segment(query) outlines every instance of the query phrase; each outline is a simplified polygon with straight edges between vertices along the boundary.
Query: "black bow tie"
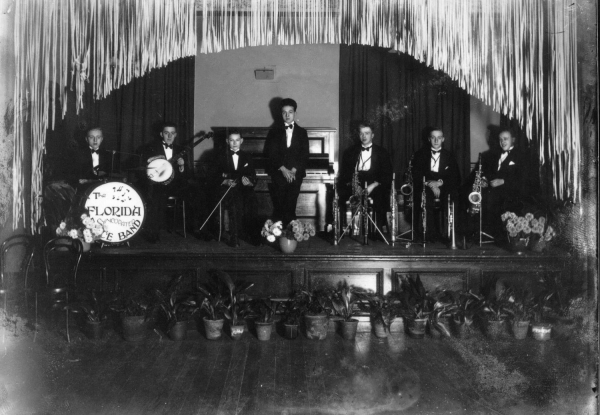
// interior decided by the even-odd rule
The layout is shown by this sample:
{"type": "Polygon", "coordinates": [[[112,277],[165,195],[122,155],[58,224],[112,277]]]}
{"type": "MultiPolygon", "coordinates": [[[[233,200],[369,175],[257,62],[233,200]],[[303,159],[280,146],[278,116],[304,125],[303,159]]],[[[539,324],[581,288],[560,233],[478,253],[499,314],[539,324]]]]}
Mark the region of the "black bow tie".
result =
{"type": "Polygon", "coordinates": [[[173,144],[169,144],[171,145],[164,143],[162,143],[166,150],[167,149],[173,149],[173,144]]]}
{"type": "Polygon", "coordinates": [[[362,147],[362,151],[367,151],[371,150],[372,146],[368,146],[370,147],[362,147]]]}
{"type": "Polygon", "coordinates": [[[98,150],[91,149],[91,154],[98,154],[98,150]]]}
{"type": "Polygon", "coordinates": [[[285,125],[285,129],[293,129],[293,124],[288,124],[290,125],[285,125]]]}
{"type": "Polygon", "coordinates": [[[503,154],[509,154],[510,152],[510,150],[506,150],[508,151],[503,151],[502,155],[503,154]]]}
{"type": "Polygon", "coordinates": [[[236,155],[237,154],[239,150],[237,151],[230,150],[230,154],[232,155],[236,155]]]}
{"type": "Polygon", "coordinates": [[[441,152],[441,150],[434,150],[432,149],[431,151],[432,155],[435,154],[437,154],[441,152]]]}

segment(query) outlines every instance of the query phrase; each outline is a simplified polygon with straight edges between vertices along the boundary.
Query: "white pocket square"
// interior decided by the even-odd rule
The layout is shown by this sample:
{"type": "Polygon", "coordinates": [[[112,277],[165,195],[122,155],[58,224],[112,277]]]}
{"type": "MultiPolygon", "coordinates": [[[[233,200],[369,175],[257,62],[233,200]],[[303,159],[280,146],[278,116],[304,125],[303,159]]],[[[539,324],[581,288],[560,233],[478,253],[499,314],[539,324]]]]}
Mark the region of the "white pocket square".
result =
{"type": "Polygon", "coordinates": [[[514,165],[516,164],[512,161],[509,162],[509,167],[510,165],[514,165]]]}
{"type": "Polygon", "coordinates": [[[448,169],[450,167],[448,166],[447,165],[445,169],[448,169]]]}
{"type": "Polygon", "coordinates": [[[247,163],[243,166],[246,167],[248,166],[248,163],[247,163]]]}

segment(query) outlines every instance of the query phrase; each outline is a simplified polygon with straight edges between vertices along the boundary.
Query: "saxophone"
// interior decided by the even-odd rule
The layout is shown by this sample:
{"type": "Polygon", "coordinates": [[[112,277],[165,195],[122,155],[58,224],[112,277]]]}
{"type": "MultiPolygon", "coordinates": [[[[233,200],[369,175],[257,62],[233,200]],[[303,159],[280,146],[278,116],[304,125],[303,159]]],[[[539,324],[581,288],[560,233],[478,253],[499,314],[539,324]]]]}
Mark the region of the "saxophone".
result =
{"type": "Polygon", "coordinates": [[[400,193],[405,197],[405,201],[404,206],[405,212],[412,210],[414,201],[413,200],[413,184],[412,169],[412,165],[414,154],[413,154],[410,159],[408,168],[405,174],[405,183],[400,189],[400,193]]]}
{"type": "Polygon", "coordinates": [[[426,180],[424,176],[423,179],[423,184],[422,189],[423,187],[421,198],[421,214],[422,218],[423,238],[423,247],[425,247],[426,239],[427,216],[426,195],[426,180]]]}
{"type": "Polygon", "coordinates": [[[483,186],[482,172],[481,153],[479,153],[478,170],[476,171],[475,178],[473,185],[472,192],[468,195],[468,199],[471,205],[469,209],[470,215],[475,215],[480,212],[482,196],[481,194],[481,190],[483,186]]]}
{"type": "Polygon", "coordinates": [[[361,201],[362,193],[362,189],[359,182],[358,171],[354,171],[351,184],[352,190],[352,194],[349,199],[350,204],[352,207],[356,207],[361,201]]]}
{"type": "Polygon", "coordinates": [[[334,179],[333,185],[334,197],[332,205],[333,215],[333,227],[334,245],[336,246],[338,245],[338,241],[340,237],[340,219],[339,198],[337,190],[336,181],[334,179]]]}

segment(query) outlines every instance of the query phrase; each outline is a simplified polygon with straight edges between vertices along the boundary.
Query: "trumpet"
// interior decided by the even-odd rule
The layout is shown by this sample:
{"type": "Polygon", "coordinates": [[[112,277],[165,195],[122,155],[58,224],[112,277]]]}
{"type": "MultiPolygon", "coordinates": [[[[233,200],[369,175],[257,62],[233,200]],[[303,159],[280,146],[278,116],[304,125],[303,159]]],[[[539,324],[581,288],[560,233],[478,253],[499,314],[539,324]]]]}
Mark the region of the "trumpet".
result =
{"type": "Polygon", "coordinates": [[[481,193],[483,185],[482,172],[481,153],[479,153],[478,169],[476,172],[475,179],[473,185],[472,192],[468,195],[468,199],[471,205],[469,209],[469,214],[474,215],[480,213],[482,196],[481,193]]]}
{"type": "Polygon", "coordinates": [[[450,249],[457,249],[455,237],[455,220],[454,207],[454,203],[451,199],[451,195],[448,195],[448,236],[451,240],[451,244],[450,249]]]}
{"type": "Polygon", "coordinates": [[[413,208],[413,184],[412,169],[412,165],[414,154],[411,157],[407,171],[405,174],[405,184],[401,185],[400,192],[405,198],[405,203],[404,207],[408,210],[413,208]]]}

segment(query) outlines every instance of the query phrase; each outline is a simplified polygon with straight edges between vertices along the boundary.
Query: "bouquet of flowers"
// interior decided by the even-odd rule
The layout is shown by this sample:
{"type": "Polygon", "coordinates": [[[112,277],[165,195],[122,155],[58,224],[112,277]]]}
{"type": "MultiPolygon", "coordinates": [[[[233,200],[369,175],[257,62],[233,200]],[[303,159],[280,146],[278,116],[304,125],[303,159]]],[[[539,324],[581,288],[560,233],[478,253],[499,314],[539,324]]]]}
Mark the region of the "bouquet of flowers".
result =
{"type": "Polygon", "coordinates": [[[506,230],[511,238],[526,238],[531,237],[548,242],[556,236],[556,232],[551,226],[547,224],[546,218],[543,216],[536,218],[532,213],[528,213],[523,216],[518,216],[512,212],[506,212],[500,216],[504,223],[505,222],[506,230]]]}
{"type": "Polygon", "coordinates": [[[82,239],[85,243],[91,243],[100,239],[104,231],[103,226],[88,215],[88,213],[81,213],[79,220],[70,217],[61,222],[56,231],[56,236],[70,237],[73,239],[82,239]]]}
{"type": "Polygon", "coordinates": [[[275,242],[280,237],[285,237],[292,240],[301,241],[305,241],[309,239],[309,237],[315,236],[316,232],[314,226],[309,223],[304,223],[298,220],[293,220],[284,228],[281,221],[274,222],[270,219],[265,222],[260,234],[270,242],[275,242]]]}

